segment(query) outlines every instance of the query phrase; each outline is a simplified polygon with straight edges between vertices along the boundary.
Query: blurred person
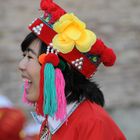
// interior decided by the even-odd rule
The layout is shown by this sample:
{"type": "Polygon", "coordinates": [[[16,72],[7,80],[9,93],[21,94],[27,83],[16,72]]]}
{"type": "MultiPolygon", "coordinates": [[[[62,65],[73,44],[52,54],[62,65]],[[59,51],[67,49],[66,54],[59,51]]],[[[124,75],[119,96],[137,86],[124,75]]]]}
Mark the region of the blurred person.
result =
{"type": "Polygon", "coordinates": [[[24,115],[20,110],[11,108],[0,108],[0,139],[3,140],[21,140],[21,134],[25,120],[25,116],[24,115]]]}
{"type": "Polygon", "coordinates": [[[24,113],[19,109],[3,107],[1,107],[0,110],[0,140],[38,140],[38,136],[37,134],[33,135],[29,136],[31,135],[26,135],[24,131],[24,127],[26,120],[24,113]]]}
{"type": "Polygon", "coordinates": [[[40,131],[40,139],[43,140],[127,140],[117,125],[103,107],[105,103],[103,94],[98,85],[93,81],[94,75],[98,67],[102,63],[106,66],[112,66],[115,62],[116,56],[113,50],[105,45],[102,40],[97,38],[94,32],[86,29],[86,24],[83,22],[72,13],[68,13],[63,9],[51,0],[41,0],[40,9],[45,13],[39,18],[35,19],[29,27],[31,31],[22,42],[21,47],[23,54],[23,59],[20,61],[19,66],[24,83],[24,101],[35,106],[36,113],[32,114],[35,120],[42,124],[40,131]]]}
{"type": "MultiPolygon", "coordinates": [[[[34,123],[33,122],[27,123],[25,121],[24,122],[23,120],[24,124],[26,123],[26,127],[25,125],[24,127],[22,131],[22,132],[26,137],[23,138],[25,139],[32,140],[36,140],[37,137],[39,132],[40,126],[41,125],[37,125],[34,123]]],[[[0,114],[5,114],[5,115],[3,116],[8,118],[9,113],[7,116],[6,114],[7,114],[6,112],[10,111],[12,115],[13,114],[17,111],[18,113],[18,109],[15,108],[13,104],[8,97],[4,96],[5,95],[0,95],[0,114]]],[[[24,114],[22,111],[22,115],[21,114],[21,110],[19,116],[21,116],[24,114]]],[[[17,119],[18,121],[18,118],[17,119]]]]}

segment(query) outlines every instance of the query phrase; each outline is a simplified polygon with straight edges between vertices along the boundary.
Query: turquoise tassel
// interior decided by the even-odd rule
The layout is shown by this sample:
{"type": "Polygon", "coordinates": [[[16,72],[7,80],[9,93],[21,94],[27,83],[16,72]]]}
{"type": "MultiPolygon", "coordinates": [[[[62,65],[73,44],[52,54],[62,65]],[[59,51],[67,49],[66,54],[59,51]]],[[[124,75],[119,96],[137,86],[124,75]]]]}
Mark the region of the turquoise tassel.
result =
{"type": "Polygon", "coordinates": [[[43,106],[44,110],[44,114],[53,117],[57,109],[57,105],[56,94],[55,79],[55,71],[53,65],[49,63],[48,62],[45,66],[44,71],[44,108],[43,106]]]}

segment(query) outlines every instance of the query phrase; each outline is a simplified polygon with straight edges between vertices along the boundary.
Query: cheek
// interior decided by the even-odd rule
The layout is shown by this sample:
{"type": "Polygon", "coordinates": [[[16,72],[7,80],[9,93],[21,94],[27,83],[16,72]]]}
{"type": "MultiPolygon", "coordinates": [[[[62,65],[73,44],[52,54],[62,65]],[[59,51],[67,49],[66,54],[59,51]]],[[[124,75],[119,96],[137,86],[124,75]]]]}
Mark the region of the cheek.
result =
{"type": "Polygon", "coordinates": [[[33,79],[38,79],[40,76],[40,71],[41,67],[39,63],[37,62],[33,62],[29,64],[30,68],[27,70],[30,71],[30,74],[33,79]]]}
{"type": "Polygon", "coordinates": [[[32,69],[32,76],[33,80],[36,80],[33,82],[38,82],[40,78],[40,72],[41,66],[37,63],[38,64],[35,63],[32,68],[31,71],[32,69]]]}
{"type": "Polygon", "coordinates": [[[34,92],[34,98],[36,99],[34,99],[36,102],[39,96],[39,88],[40,74],[40,67],[36,67],[36,69],[34,70],[34,74],[33,81],[34,87],[33,91],[34,89],[33,94],[34,92]]]}
{"type": "Polygon", "coordinates": [[[28,70],[27,70],[32,82],[34,90],[38,90],[39,86],[40,76],[40,71],[41,67],[39,63],[37,62],[31,61],[29,64],[28,70]]]}
{"type": "Polygon", "coordinates": [[[32,101],[37,101],[37,100],[39,96],[39,88],[40,74],[40,69],[41,67],[39,63],[30,63],[30,69],[28,69],[30,77],[31,77],[32,85],[30,91],[30,93],[29,93],[27,98],[32,101]]]}

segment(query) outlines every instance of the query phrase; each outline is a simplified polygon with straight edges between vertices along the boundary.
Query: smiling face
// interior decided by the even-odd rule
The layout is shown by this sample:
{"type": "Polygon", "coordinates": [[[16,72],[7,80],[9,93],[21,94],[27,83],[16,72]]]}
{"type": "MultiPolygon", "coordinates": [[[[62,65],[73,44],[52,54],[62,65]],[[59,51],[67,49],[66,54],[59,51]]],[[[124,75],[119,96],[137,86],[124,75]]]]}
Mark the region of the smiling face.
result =
{"type": "Polygon", "coordinates": [[[26,89],[27,97],[26,95],[27,100],[29,100],[31,102],[36,102],[39,96],[39,86],[40,74],[40,70],[41,66],[38,61],[38,58],[40,47],[41,42],[37,39],[35,39],[23,53],[23,59],[20,61],[19,66],[19,70],[21,71],[21,75],[24,81],[27,80],[28,82],[28,88],[26,89]]]}

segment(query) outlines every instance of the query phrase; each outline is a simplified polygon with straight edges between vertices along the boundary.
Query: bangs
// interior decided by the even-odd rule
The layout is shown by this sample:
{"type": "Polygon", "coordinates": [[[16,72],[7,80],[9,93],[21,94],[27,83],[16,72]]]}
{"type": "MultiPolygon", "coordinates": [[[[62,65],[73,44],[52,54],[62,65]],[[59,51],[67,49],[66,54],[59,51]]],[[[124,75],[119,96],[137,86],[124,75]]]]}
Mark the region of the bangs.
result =
{"type": "Polygon", "coordinates": [[[36,38],[37,40],[37,36],[33,33],[32,32],[28,34],[25,38],[21,44],[21,49],[23,53],[36,38]]]}

